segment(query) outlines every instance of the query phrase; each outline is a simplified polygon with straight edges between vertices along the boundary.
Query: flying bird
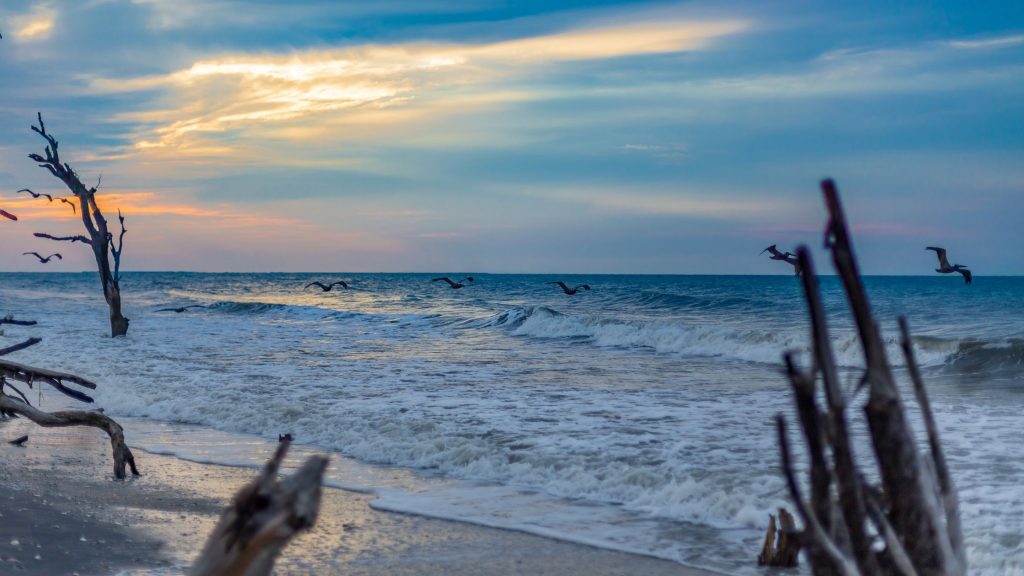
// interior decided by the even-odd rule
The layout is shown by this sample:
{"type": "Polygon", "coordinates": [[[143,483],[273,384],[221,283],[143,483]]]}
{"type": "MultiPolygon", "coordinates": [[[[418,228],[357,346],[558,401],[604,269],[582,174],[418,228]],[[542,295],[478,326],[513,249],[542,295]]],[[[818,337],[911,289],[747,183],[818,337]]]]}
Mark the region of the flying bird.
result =
{"type": "Polygon", "coordinates": [[[54,253],[50,255],[45,257],[41,256],[38,252],[26,252],[22,255],[33,255],[40,260],[38,261],[44,264],[49,262],[52,258],[56,257],[58,260],[62,260],[62,255],[58,253],[54,253]]]}
{"type": "Polygon", "coordinates": [[[939,262],[939,267],[934,271],[944,274],[948,274],[956,272],[962,274],[966,284],[972,284],[972,274],[968,267],[963,265],[957,264],[951,266],[947,258],[946,249],[939,247],[930,246],[925,249],[936,252],[939,262]]]}
{"type": "Polygon", "coordinates": [[[24,188],[26,189],[19,189],[16,193],[26,192],[30,194],[33,198],[46,197],[50,203],[53,201],[52,195],[45,193],[36,193],[30,189],[24,188]]]}
{"type": "Polygon", "coordinates": [[[73,213],[77,214],[77,210],[75,205],[74,202],[68,199],[63,197],[59,197],[58,200],[59,200],[63,203],[69,204],[73,211],[73,213]]]}
{"type": "Polygon", "coordinates": [[[778,250],[775,244],[774,244],[761,251],[760,255],[768,251],[772,260],[784,261],[790,264],[794,267],[794,273],[799,276],[800,270],[798,260],[795,254],[788,252],[782,252],[778,250]]]}
{"type": "Polygon", "coordinates": [[[592,290],[590,286],[586,284],[579,285],[575,287],[571,288],[566,285],[563,281],[555,281],[551,282],[546,282],[546,284],[558,285],[561,289],[566,295],[574,295],[581,289],[588,291],[592,290]]]}
{"type": "Polygon", "coordinates": [[[474,282],[474,277],[465,277],[462,281],[458,282],[453,282],[450,278],[446,277],[438,277],[431,280],[432,282],[443,281],[449,284],[452,289],[459,289],[467,286],[461,282],[474,282]]]}
{"type": "Polygon", "coordinates": [[[320,287],[323,292],[328,292],[332,290],[335,285],[341,285],[344,289],[348,289],[349,285],[345,282],[340,280],[327,285],[326,285],[318,281],[311,282],[304,287],[304,290],[312,286],[316,286],[320,287]]]}
{"type": "Polygon", "coordinates": [[[202,305],[186,305],[188,306],[173,308],[164,308],[156,310],[158,312],[169,312],[182,313],[191,308],[205,308],[208,306],[202,305]]]}
{"type": "Polygon", "coordinates": [[[14,215],[1,209],[0,210],[0,215],[13,221],[17,221],[18,220],[17,216],[14,215]]]}

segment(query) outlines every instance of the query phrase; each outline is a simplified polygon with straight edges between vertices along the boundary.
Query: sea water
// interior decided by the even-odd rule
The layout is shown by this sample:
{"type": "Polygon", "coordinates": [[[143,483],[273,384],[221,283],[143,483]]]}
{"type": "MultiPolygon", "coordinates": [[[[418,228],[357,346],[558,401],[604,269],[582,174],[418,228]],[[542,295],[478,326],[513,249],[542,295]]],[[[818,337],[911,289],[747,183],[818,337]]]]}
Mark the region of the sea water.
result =
{"type": "MultiPolygon", "coordinates": [[[[797,279],[789,276],[559,276],[474,274],[476,281],[457,291],[425,274],[248,274],[126,273],[122,281],[125,312],[132,320],[128,338],[111,339],[96,274],[0,274],[0,312],[40,321],[35,327],[6,327],[0,346],[38,335],[45,342],[9,358],[22,362],[73,372],[97,381],[96,404],[127,423],[129,442],[141,448],[209,462],[260,465],[280,433],[292,432],[303,452],[334,452],[329,483],[377,494],[374,507],[509,528],[740,574],[758,573],[754,562],[769,512],[787,504],[772,420],[777,413],[794,418],[792,394],[781,370],[781,354],[791,350],[806,365],[809,337],[806,310],[797,279]],[[313,280],[346,279],[352,288],[324,292],[303,286],[313,280]],[[548,282],[558,279],[593,287],[569,297],[548,282]],[[178,315],[159,308],[203,304],[178,315]]],[[[896,316],[908,316],[960,498],[972,574],[1023,574],[1024,560],[1024,278],[979,277],[968,287],[957,277],[868,277],[865,281],[894,366],[905,381],[896,333],[896,316]]],[[[838,362],[851,395],[860,376],[861,352],[837,279],[824,277],[822,285],[838,362]]],[[[868,476],[875,475],[860,413],[863,391],[851,401],[858,459],[868,476]]],[[[905,401],[917,423],[916,405],[907,394],[905,401]]],[[[57,394],[44,390],[44,408],[57,394]]]]}

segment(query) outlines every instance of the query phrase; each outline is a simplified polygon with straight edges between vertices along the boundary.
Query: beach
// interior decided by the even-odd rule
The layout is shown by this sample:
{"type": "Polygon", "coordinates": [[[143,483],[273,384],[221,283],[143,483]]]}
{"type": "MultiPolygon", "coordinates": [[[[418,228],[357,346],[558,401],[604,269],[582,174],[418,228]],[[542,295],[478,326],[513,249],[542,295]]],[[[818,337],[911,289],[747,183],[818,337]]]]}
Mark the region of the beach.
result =
{"type": "MultiPolygon", "coordinates": [[[[23,419],[0,422],[0,438],[8,440],[27,432],[31,438],[24,448],[0,445],[0,482],[6,487],[0,510],[0,574],[49,575],[170,575],[183,573],[198,552],[232,494],[257,474],[254,468],[212,465],[136,451],[143,476],[122,482],[113,480],[108,442],[101,432],[82,428],[42,429],[23,419]]],[[[661,560],[567,543],[521,533],[370,509],[372,496],[326,487],[316,528],[293,541],[276,565],[276,574],[417,575],[508,575],[585,573],[599,575],[701,576],[712,573],[661,560]]]]}

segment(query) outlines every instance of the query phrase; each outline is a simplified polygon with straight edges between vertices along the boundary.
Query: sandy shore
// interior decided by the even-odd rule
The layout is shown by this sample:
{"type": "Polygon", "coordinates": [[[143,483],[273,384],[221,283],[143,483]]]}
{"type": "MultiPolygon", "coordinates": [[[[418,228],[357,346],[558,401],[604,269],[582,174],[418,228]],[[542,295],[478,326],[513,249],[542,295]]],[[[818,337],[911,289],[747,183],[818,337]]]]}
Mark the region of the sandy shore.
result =
{"type": "MultiPolygon", "coordinates": [[[[198,464],[171,457],[138,452],[137,457],[143,476],[126,482],[112,480],[110,446],[102,432],[82,428],[46,430],[20,419],[0,423],[0,483],[4,488],[0,500],[0,574],[49,575],[135,574],[181,574],[198,552],[224,506],[237,489],[256,475],[253,469],[198,464]],[[12,447],[5,442],[27,432],[31,437],[25,448],[12,447]]],[[[566,543],[515,532],[374,510],[368,506],[373,496],[326,488],[317,528],[293,542],[277,565],[277,574],[343,574],[351,576],[474,575],[531,575],[560,574],[677,576],[711,574],[665,561],[566,543]]]]}

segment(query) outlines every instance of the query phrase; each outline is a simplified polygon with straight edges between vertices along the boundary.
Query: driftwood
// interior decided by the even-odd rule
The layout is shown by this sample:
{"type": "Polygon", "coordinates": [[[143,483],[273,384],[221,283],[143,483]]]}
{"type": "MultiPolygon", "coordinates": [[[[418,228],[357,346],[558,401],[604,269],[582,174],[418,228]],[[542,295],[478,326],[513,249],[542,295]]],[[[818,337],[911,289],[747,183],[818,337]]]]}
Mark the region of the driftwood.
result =
{"type": "Polygon", "coordinates": [[[69,164],[61,160],[58,150],[58,141],[47,131],[40,114],[37,114],[39,125],[30,127],[47,142],[43,155],[32,153],[29,157],[63,183],[79,203],[81,219],[88,235],[55,236],[44,233],[35,233],[37,237],[58,241],[81,242],[90,246],[96,262],[104,296],[108,306],[112,336],[122,336],[127,333],[129,321],[121,312],[121,298],[119,285],[121,257],[123,249],[123,239],[126,232],[123,215],[119,212],[120,234],[116,243],[107,222],[96,201],[95,196],[99,185],[89,188],[82,183],[78,175],[69,164]]]}
{"type": "Polygon", "coordinates": [[[238,492],[222,516],[189,574],[193,576],[270,576],[274,562],[288,542],[297,534],[312,527],[318,514],[323,474],[329,460],[325,457],[311,456],[293,476],[278,480],[278,471],[291,442],[283,440],[258,477],[238,492]]]}
{"type": "MultiPolygon", "coordinates": [[[[90,403],[94,400],[80,391],[70,388],[65,384],[72,384],[95,390],[96,384],[80,376],[46,369],[36,368],[0,359],[0,417],[22,416],[43,427],[87,426],[102,429],[110,438],[113,454],[115,478],[122,479],[126,478],[126,468],[130,469],[133,475],[139,475],[132,452],[125,443],[123,429],[117,422],[98,411],[61,411],[49,413],[35,408],[23,392],[9,381],[21,382],[33,388],[36,383],[47,384],[64,394],[79,401],[90,403]],[[18,397],[7,394],[7,389],[15,392],[18,397]]],[[[10,352],[26,348],[39,342],[40,338],[31,338],[19,344],[0,351],[0,356],[10,352]]]]}
{"type": "Polygon", "coordinates": [[[130,468],[133,475],[139,475],[132,452],[125,443],[123,428],[112,419],[99,412],[93,411],[61,411],[49,413],[40,410],[20,400],[7,395],[0,395],[0,410],[21,415],[43,427],[57,427],[86,426],[98,428],[106,432],[110,438],[114,461],[114,474],[117,479],[124,479],[126,475],[126,468],[130,468]]]}
{"type": "Polygon", "coordinates": [[[775,515],[769,515],[769,524],[762,550],[758,557],[758,565],[776,567],[796,567],[800,548],[799,537],[793,516],[783,508],[778,509],[778,529],[775,515]]]}
{"type": "Polygon", "coordinates": [[[5,324],[27,326],[35,325],[38,322],[34,321],[17,320],[13,318],[10,314],[0,319],[0,325],[5,324]]]}
{"type": "Polygon", "coordinates": [[[870,390],[864,412],[882,485],[870,486],[859,471],[852,448],[846,413],[846,402],[840,383],[813,264],[806,246],[796,251],[804,274],[802,280],[812,326],[812,368],[808,373],[797,368],[789,355],[785,356],[787,374],[794,390],[799,418],[810,459],[810,506],[804,503],[795,480],[784,417],[777,418],[784,473],[792,497],[805,527],[801,538],[808,549],[814,574],[930,574],[961,575],[966,573],[966,558],[960,524],[957,498],[939,442],[937,429],[913,353],[906,319],[900,319],[903,351],[928,435],[929,453],[920,454],[859,273],[844,213],[833,181],[827,179],[821,185],[830,217],[824,239],[842,283],[856,323],[867,369],[862,382],[870,390]],[[827,409],[819,409],[816,390],[820,374],[827,409]]]}

